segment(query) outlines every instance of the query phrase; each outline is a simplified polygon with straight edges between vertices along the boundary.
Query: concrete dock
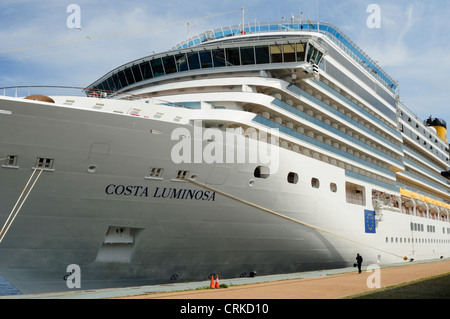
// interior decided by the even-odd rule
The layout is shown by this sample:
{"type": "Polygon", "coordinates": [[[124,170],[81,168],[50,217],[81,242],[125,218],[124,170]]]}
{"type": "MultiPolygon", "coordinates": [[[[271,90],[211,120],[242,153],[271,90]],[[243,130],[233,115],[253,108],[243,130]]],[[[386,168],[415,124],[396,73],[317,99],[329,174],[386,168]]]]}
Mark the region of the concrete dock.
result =
{"type": "Polygon", "coordinates": [[[348,268],[266,276],[260,276],[230,279],[219,279],[220,284],[226,284],[229,288],[209,289],[202,289],[210,286],[210,281],[182,283],[123,288],[73,291],[66,292],[25,295],[4,296],[0,299],[103,299],[107,298],[136,299],[334,299],[376,290],[378,286],[382,288],[431,277],[450,273],[450,259],[407,262],[401,264],[387,265],[372,270],[364,268],[360,275],[354,267],[348,268]]]}

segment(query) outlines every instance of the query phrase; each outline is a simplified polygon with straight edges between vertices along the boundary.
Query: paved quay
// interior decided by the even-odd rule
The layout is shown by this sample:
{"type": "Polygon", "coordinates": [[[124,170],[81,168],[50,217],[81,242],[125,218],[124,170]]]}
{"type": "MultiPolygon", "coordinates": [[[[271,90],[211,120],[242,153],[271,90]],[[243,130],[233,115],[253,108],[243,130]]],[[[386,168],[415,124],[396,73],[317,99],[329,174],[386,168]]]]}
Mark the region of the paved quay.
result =
{"type": "MultiPolygon", "coordinates": [[[[235,286],[224,289],[213,289],[168,293],[150,294],[126,298],[143,299],[335,299],[375,290],[373,288],[369,288],[367,283],[374,285],[376,281],[375,278],[375,272],[369,272],[364,270],[360,275],[353,269],[341,269],[342,273],[317,272],[315,277],[309,274],[301,279],[297,279],[267,282],[257,284],[241,286],[235,286]]],[[[400,266],[385,267],[380,269],[380,288],[382,288],[440,275],[450,273],[450,260],[442,260],[440,261],[421,263],[411,263],[400,266]]]]}
{"type": "MultiPolygon", "coordinates": [[[[226,284],[229,288],[211,289],[199,289],[209,287],[210,281],[182,283],[123,288],[73,291],[57,293],[6,296],[0,297],[0,299],[104,299],[109,298],[132,299],[261,299],[335,299],[374,290],[368,287],[367,282],[375,283],[375,272],[368,272],[363,266],[363,272],[358,274],[355,267],[338,269],[266,276],[261,276],[221,280],[219,275],[219,284],[226,284]]],[[[440,275],[450,273],[450,259],[416,262],[407,262],[399,264],[382,266],[379,273],[379,281],[382,288],[440,275]]]]}

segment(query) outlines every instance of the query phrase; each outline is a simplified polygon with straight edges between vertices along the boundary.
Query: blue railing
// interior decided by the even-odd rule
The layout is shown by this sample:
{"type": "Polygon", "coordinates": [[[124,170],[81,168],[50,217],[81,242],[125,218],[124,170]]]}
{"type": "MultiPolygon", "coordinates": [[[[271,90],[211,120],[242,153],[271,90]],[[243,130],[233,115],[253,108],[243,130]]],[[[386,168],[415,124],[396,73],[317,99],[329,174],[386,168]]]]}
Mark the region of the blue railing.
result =
{"type": "Polygon", "coordinates": [[[361,159],[355,156],[322,142],[294,130],[258,115],[256,115],[253,119],[254,122],[264,125],[271,128],[276,128],[281,132],[303,141],[311,144],[328,151],[339,155],[350,160],[354,161],[371,168],[375,170],[383,173],[395,179],[395,173],[369,162],[361,159]]]}
{"type": "Polygon", "coordinates": [[[389,89],[394,94],[399,85],[384,71],[359,47],[336,27],[330,23],[317,21],[316,23],[269,22],[265,23],[248,24],[244,26],[233,26],[211,30],[198,35],[176,45],[175,48],[180,49],[195,46],[212,40],[239,35],[266,32],[304,31],[317,32],[324,34],[340,47],[353,59],[369,71],[375,79],[379,81],[389,89]]]}
{"type": "Polygon", "coordinates": [[[391,185],[374,179],[360,174],[358,174],[348,170],[345,170],[345,174],[346,176],[358,179],[372,184],[377,185],[386,189],[389,189],[396,192],[400,192],[400,186],[396,185],[391,185]]]}
{"type": "MultiPolygon", "coordinates": [[[[286,88],[290,91],[300,96],[302,96],[320,106],[336,116],[348,122],[371,135],[378,140],[382,140],[391,147],[401,152],[402,148],[394,144],[371,130],[369,130],[365,127],[359,123],[338,111],[334,109],[320,100],[308,93],[293,85],[290,85],[286,88]]],[[[383,127],[387,130],[393,135],[402,138],[401,134],[383,123],[375,118],[355,104],[342,96],[337,97],[341,98],[351,106],[352,106],[357,110],[369,117],[373,119],[378,125],[383,127]]]]}
{"type": "MultiPolygon", "coordinates": [[[[272,104],[282,108],[287,111],[296,115],[324,129],[337,135],[343,139],[353,143],[361,147],[362,150],[366,150],[377,154],[381,157],[396,164],[401,167],[404,166],[402,162],[384,153],[380,152],[376,149],[362,142],[357,139],[346,134],[337,129],[318,120],[313,117],[306,114],[296,109],[281,101],[274,99],[272,102],[272,104]]],[[[389,142],[385,140],[392,148],[395,148],[401,151],[401,149],[389,142]]],[[[364,131],[371,133],[371,131],[364,128],[364,131]]],[[[376,135],[374,133],[370,135],[376,135]]]]}

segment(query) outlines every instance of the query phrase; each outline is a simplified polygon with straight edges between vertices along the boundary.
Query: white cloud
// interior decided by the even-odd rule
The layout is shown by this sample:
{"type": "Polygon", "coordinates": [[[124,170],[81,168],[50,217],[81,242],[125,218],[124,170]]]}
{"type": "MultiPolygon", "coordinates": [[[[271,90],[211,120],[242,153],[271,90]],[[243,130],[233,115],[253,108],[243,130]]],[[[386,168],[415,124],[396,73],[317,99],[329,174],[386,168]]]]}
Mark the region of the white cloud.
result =
{"type": "MultiPolygon", "coordinates": [[[[244,5],[247,10],[246,22],[261,22],[277,20],[278,16],[288,17],[292,14],[297,15],[302,12],[312,20],[317,18],[317,1],[295,0],[249,0],[245,2],[234,0],[215,2],[203,0],[194,0],[187,3],[181,0],[158,1],[140,0],[117,1],[99,0],[29,1],[5,0],[0,5],[0,50],[33,46],[25,49],[0,54],[0,86],[13,85],[88,85],[115,67],[150,54],[167,50],[188,36],[186,20],[239,9],[244,5]],[[81,9],[81,31],[67,28],[66,21],[68,14],[65,8],[71,3],[78,3],[81,9]],[[140,27],[163,26],[137,31],[140,27]],[[33,45],[50,44],[41,48],[33,45]],[[120,33],[129,30],[133,32],[120,33]]],[[[446,40],[450,31],[450,5],[442,1],[429,1],[347,0],[343,1],[319,0],[319,18],[337,26],[386,70],[390,76],[400,83],[402,98],[410,108],[419,112],[428,112],[433,107],[443,110],[445,118],[450,119],[450,112],[446,106],[449,96],[446,80],[450,71],[449,45],[446,40]],[[367,16],[366,7],[372,3],[377,3],[381,9],[381,29],[369,29],[366,25],[367,16]]],[[[192,21],[191,36],[212,28],[240,24],[241,12],[192,21]]]]}

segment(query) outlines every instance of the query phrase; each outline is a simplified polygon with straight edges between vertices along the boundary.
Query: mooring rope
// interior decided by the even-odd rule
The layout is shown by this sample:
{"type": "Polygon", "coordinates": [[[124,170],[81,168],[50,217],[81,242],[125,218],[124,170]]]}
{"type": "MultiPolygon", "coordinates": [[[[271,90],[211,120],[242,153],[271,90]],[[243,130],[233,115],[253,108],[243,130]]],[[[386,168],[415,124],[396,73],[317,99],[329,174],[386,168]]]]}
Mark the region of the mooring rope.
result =
{"type": "Polygon", "coordinates": [[[5,236],[21,209],[28,197],[35,185],[37,181],[42,173],[43,169],[40,169],[40,171],[38,175],[32,184],[27,193],[16,212],[14,213],[15,210],[22,198],[30,183],[38,168],[36,167],[30,177],[24,188],[17,201],[15,205],[11,211],[9,215],[0,232],[1,237],[0,239],[0,243],[2,242],[5,236]]]}
{"type": "Polygon", "coordinates": [[[185,180],[193,184],[198,186],[215,192],[221,195],[255,208],[265,212],[279,217],[301,225],[320,232],[326,233],[357,244],[373,249],[401,258],[404,260],[409,259],[405,256],[401,256],[397,254],[372,246],[366,244],[343,236],[324,229],[281,214],[274,211],[258,205],[239,198],[211,187],[207,185],[185,177],[185,180]]]}

